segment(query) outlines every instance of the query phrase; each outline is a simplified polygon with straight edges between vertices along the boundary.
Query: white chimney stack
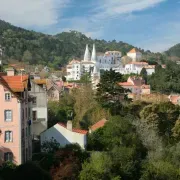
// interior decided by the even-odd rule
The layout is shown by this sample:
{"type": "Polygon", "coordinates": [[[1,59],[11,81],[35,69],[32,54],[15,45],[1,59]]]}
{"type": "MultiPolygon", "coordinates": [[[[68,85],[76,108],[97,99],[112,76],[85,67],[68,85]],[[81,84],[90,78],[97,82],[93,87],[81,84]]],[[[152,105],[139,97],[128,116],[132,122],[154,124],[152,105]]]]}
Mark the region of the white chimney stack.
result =
{"type": "Polygon", "coordinates": [[[8,68],[7,70],[6,68],[7,76],[14,76],[15,75],[15,71],[14,68],[8,68]]]}
{"type": "Polygon", "coordinates": [[[90,54],[88,45],[87,43],[85,52],[84,57],[84,61],[90,61],[90,54]]]}
{"type": "Polygon", "coordinates": [[[67,123],[67,129],[71,131],[72,131],[72,121],[69,120],[67,123]]]}

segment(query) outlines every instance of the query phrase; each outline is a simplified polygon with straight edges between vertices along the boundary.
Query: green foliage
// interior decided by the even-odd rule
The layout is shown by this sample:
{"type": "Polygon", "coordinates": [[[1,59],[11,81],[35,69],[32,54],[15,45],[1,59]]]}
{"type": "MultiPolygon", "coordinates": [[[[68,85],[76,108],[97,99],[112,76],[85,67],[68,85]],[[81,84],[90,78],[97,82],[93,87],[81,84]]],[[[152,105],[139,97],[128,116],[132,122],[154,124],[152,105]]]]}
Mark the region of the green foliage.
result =
{"type": "Polygon", "coordinates": [[[102,104],[103,107],[109,108],[111,109],[111,113],[116,115],[117,114],[119,113],[122,106],[122,101],[126,99],[127,98],[126,94],[128,91],[129,90],[125,89],[118,84],[120,82],[122,82],[123,76],[119,73],[115,72],[114,70],[110,69],[110,71],[105,71],[104,73],[101,77],[100,82],[97,86],[97,94],[96,92],[97,101],[102,104]]]}
{"type": "Polygon", "coordinates": [[[28,162],[28,163],[23,164],[17,167],[14,173],[14,179],[21,180],[25,180],[23,179],[30,180],[51,180],[50,174],[42,169],[36,164],[32,162],[28,162]]]}
{"type": "Polygon", "coordinates": [[[41,144],[41,149],[43,152],[52,153],[56,152],[60,147],[60,143],[56,142],[58,141],[52,137],[50,140],[43,141],[42,146],[41,144]]]}
{"type": "MultiPolygon", "coordinates": [[[[85,35],[77,31],[63,32],[59,34],[53,36],[26,30],[18,27],[13,26],[10,24],[0,20],[0,41],[5,50],[4,54],[6,59],[13,59],[21,61],[27,61],[31,64],[47,64],[55,69],[59,69],[63,65],[67,64],[67,62],[73,58],[81,58],[84,53],[86,43],[87,44],[91,44],[96,43],[96,47],[98,52],[104,52],[110,50],[114,50],[121,51],[123,56],[133,48],[133,46],[128,44],[121,41],[117,42],[115,40],[111,41],[99,40],[96,39],[94,40],[85,36],[85,35]]],[[[149,51],[145,51],[142,49],[140,49],[142,53],[151,57],[153,56],[157,59],[159,56],[149,51]]]]}
{"type": "Polygon", "coordinates": [[[53,126],[57,123],[59,122],[66,123],[68,119],[68,114],[70,111],[73,112],[74,101],[73,97],[69,94],[68,93],[64,93],[60,99],[60,101],[58,102],[49,101],[48,104],[48,126],[49,128],[53,126]]]}
{"type": "Polygon", "coordinates": [[[111,179],[111,168],[113,164],[112,163],[110,156],[109,156],[105,153],[96,152],[91,154],[90,163],[86,162],[83,165],[83,169],[80,174],[80,180],[90,180],[88,179],[97,180],[101,179],[103,180],[107,179],[111,179]]]}
{"type": "Polygon", "coordinates": [[[141,73],[140,71],[140,75],[145,81],[146,84],[147,82],[147,72],[145,68],[142,68],[141,73]]]}
{"type": "Polygon", "coordinates": [[[176,45],[172,47],[167,51],[165,53],[169,56],[175,56],[180,57],[180,44],[176,44],[176,45]]]}
{"type": "Polygon", "coordinates": [[[88,73],[86,73],[82,75],[80,81],[82,83],[89,83],[91,81],[90,76],[90,74],[88,73]]]}
{"type": "Polygon", "coordinates": [[[152,89],[153,90],[157,92],[168,94],[173,93],[180,93],[180,65],[177,65],[176,63],[169,61],[166,63],[166,67],[165,69],[160,67],[159,64],[157,67],[156,65],[155,73],[151,75],[153,76],[148,77],[148,84],[150,84],[152,89]]]}

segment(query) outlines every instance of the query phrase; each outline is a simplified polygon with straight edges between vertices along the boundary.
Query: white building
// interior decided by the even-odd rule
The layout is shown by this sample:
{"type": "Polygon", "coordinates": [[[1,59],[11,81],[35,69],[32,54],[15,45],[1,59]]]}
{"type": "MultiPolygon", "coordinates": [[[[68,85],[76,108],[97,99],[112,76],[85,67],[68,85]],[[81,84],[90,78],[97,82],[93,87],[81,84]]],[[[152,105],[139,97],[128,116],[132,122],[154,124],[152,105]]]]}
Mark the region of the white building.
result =
{"type": "Polygon", "coordinates": [[[75,60],[73,59],[67,66],[66,70],[67,72],[67,77],[66,75],[67,80],[80,80],[82,70],[81,69],[81,62],[77,60],[75,60]]]}
{"type": "Polygon", "coordinates": [[[132,60],[132,61],[136,62],[134,61],[140,61],[142,58],[142,53],[135,48],[132,49],[132,50],[127,53],[127,56],[131,58],[132,60]]]}
{"type": "Polygon", "coordinates": [[[66,79],[69,80],[80,80],[81,76],[85,73],[87,72],[93,74],[94,71],[97,77],[97,72],[96,72],[97,70],[100,76],[100,70],[109,70],[112,68],[113,68],[117,67],[121,65],[121,52],[117,51],[107,51],[104,55],[98,56],[97,57],[95,44],[93,44],[93,48],[91,56],[90,54],[88,45],[86,45],[86,51],[85,49],[84,59],[80,61],[76,60],[73,60],[68,64],[66,69],[67,73],[66,79]],[[95,68],[96,66],[96,70],[94,70],[95,68]]]}
{"type": "Polygon", "coordinates": [[[79,129],[76,129],[72,128],[72,121],[68,121],[67,124],[68,125],[61,124],[63,123],[58,123],[52,127],[41,133],[40,137],[41,139],[41,145],[44,141],[48,141],[52,139],[53,138],[58,142],[59,142],[61,146],[64,146],[68,144],[74,144],[76,143],[80,145],[81,147],[81,148],[85,149],[87,141],[87,135],[88,131],[79,129]]]}

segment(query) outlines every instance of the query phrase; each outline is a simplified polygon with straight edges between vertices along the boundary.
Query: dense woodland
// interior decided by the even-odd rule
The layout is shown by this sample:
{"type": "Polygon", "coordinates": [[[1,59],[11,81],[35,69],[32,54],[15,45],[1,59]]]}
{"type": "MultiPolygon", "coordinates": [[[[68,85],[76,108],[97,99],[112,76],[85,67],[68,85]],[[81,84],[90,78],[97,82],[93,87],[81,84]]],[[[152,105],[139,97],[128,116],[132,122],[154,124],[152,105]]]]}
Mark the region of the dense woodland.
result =
{"type": "MultiPolygon", "coordinates": [[[[67,32],[63,32],[54,36],[36,32],[27,30],[20,28],[14,26],[4,21],[0,21],[0,43],[4,50],[4,58],[6,61],[13,60],[26,62],[30,64],[39,64],[48,65],[56,69],[64,65],[73,58],[80,58],[84,55],[85,45],[88,43],[92,49],[92,44],[95,43],[98,52],[104,52],[108,50],[118,50],[122,52],[122,55],[126,55],[129,50],[133,48],[133,46],[121,41],[117,42],[116,40],[110,41],[101,40],[88,38],[83,34],[79,32],[73,31],[67,32]]],[[[161,61],[168,58],[165,54],[163,55],[159,53],[154,53],[138,48],[144,55],[144,59],[151,60],[161,61]]],[[[177,51],[178,52],[178,48],[174,48],[173,53],[174,57],[177,51]]],[[[177,57],[179,54],[177,53],[177,57]]],[[[171,54],[172,53],[166,53],[171,54]]]]}

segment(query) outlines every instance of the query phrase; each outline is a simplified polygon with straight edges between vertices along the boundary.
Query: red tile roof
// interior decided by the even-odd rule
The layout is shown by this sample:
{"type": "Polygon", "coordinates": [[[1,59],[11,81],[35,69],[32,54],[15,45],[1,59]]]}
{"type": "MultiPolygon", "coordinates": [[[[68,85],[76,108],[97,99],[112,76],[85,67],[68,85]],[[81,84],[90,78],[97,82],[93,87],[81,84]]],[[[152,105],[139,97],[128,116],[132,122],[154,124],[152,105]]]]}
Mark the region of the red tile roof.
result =
{"type": "Polygon", "coordinates": [[[178,100],[180,97],[179,95],[170,95],[169,100],[170,98],[170,101],[174,104],[178,104],[178,100]]]}
{"type": "Polygon", "coordinates": [[[45,84],[46,86],[46,79],[34,79],[33,82],[39,85],[41,85],[45,84]]]}
{"type": "Polygon", "coordinates": [[[134,86],[133,83],[129,82],[122,82],[118,84],[121,86],[134,86]]]}
{"type": "Polygon", "coordinates": [[[27,76],[2,76],[0,77],[1,79],[1,83],[11,90],[13,92],[23,92],[25,88],[26,89],[28,85],[28,78],[30,78],[26,75],[27,76]]]}
{"type": "MultiPolygon", "coordinates": [[[[73,132],[81,134],[87,134],[89,132],[86,130],[84,130],[73,128],[72,131],[73,132]]],[[[67,126],[66,125],[62,123],[59,123],[57,124],[67,129],[67,126]]]]}
{"type": "Polygon", "coordinates": [[[94,124],[91,128],[92,131],[94,131],[104,126],[107,121],[106,119],[103,119],[94,124]]]}
{"type": "Polygon", "coordinates": [[[141,52],[135,48],[134,48],[127,53],[134,53],[141,52]]]}
{"type": "Polygon", "coordinates": [[[142,85],[141,88],[144,89],[150,89],[150,85],[142,85]]]}
{"type": "Polygon", "coordinates": [[[129,62],[131,63],[127,63],[130,64],[143,65],[148,65],[148,63],[146,62],[129,62]]]}

